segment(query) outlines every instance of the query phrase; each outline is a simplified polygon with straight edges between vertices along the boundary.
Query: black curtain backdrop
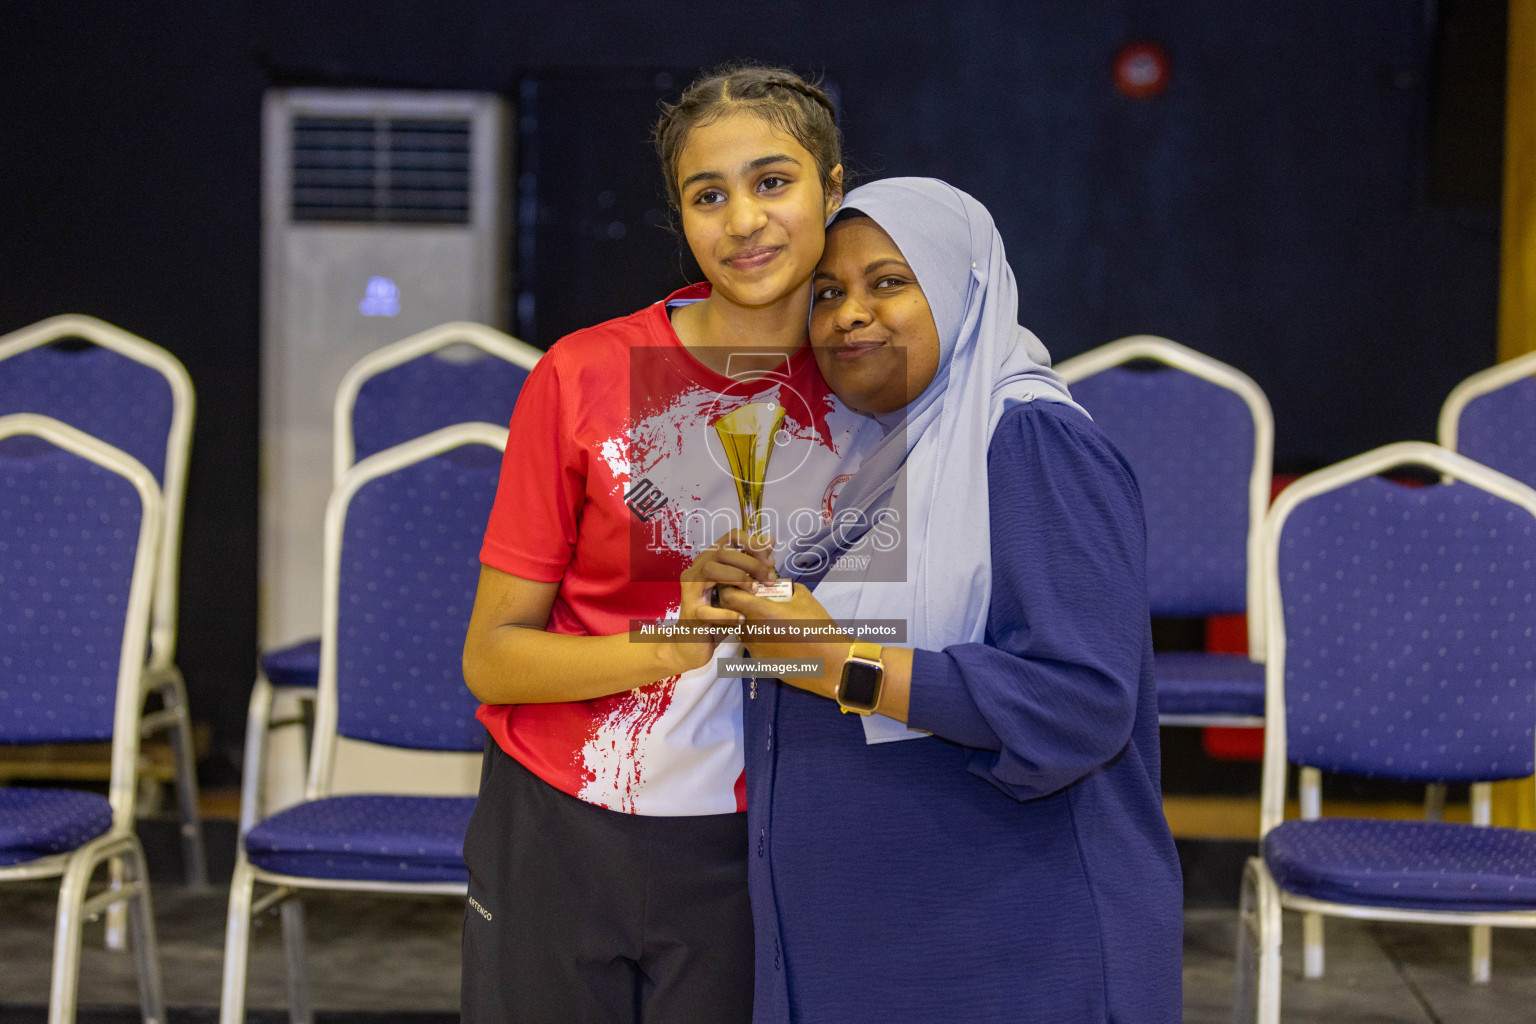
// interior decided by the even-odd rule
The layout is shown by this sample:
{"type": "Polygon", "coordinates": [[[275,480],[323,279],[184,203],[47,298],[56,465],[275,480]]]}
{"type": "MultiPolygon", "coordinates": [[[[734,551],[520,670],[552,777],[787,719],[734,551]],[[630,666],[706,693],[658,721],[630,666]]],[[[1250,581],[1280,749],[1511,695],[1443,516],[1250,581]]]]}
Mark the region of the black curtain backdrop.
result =
{"type": "MultiPolygon", "coordinates": [[[[324,3],[188,0],[178,5],[53,4],[12,6],[0,32],[0,269],[0,333],[59,312],[90,312],[162,344],[186,362],[200,395],[182,578],[182,655],[196,718],[213,722],[218,752],[208,774],[227,778],[238,753],[255,656],[261,93],[269,85],[376,86],[491,90],[516,102],[523,81],[635,69],[691,69],[745,56],[827,75],[838,84],[851,165],[864,176],[938,175],[973,193],[993,211],[1020,281],[1021,317],[1061,359],[1129,333],[1161,333],[1242,368],[1268,392],[1277,416],[1277,469],[1302,471],[1396,439],[1433,439],[1437,406],[1456,381],[1494,361],[1498,238],[1496,117],[1481,108],[1501,94],[1503,5],[1389,0],[1274,5],[1113,0],[1088,5],[955,0],[942,4],[787,0],[779,5],[353,0],[324,3]],[[1168,90],[1150,102],[1126,99],[1111,87],[1115,52],[1135,38],[1158,42],[1172,63],[1168,90]],[[1458,104],[1476,102],[1481,135],[1457,142],[1458,104]]],[[[607,174],[661,191],[656,167],[634,157],[649,116],[622,127],[607,174]]],[[[559,168],[543,167],[540,187],[559,200],[559,168]]],[[[582,275],[582,266],[544,266],[540,278],[582,275]]]]}

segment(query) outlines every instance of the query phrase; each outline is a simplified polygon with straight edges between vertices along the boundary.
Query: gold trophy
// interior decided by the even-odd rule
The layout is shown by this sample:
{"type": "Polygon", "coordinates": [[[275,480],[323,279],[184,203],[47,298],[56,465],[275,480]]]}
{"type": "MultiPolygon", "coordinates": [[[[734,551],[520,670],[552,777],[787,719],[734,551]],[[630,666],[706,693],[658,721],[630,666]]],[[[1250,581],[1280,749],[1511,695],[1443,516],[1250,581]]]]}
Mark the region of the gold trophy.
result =
{"type": "MultiPolygon", "coordinates": [[[[785,408],[767,401],[746,404],[721,417],[712,424],[723,445],[736,487],[742,515],[742,525],[750,536],[761,533],[762,501],[768,464],[773,451],[775,436],[785,416],[785,408]]],[[[786,579],[777,579],[772,582],[755,584],[751,591],[757,596],[777,601],[788,601],[792,598],[793,582],[786,579]]]]}

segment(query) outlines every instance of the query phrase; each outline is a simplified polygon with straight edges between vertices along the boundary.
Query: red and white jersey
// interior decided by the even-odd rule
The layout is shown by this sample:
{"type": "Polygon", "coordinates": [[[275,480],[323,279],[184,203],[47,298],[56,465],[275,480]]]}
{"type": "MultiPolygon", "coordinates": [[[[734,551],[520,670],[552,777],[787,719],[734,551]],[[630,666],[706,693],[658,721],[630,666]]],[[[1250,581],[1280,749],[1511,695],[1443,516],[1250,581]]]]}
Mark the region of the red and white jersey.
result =
{"type": "MultiPolygon", "coordinates": [[[[784,545],[828,516],[843,456],[856,432],[868,422],[837,402],[819,375],[807,344],[780,371],[747,383],[708,370],[688,353],[671,327],[667,306],[707,298],[709,286],[697,284],[632,315],[579,331],[560,340],[533,370],[518,399],[481,557],[483,564],[526,579],[560,583],[547,629],[557,633],[594,636],[627,633],[633,620],[676,619],[680,606],[679,576],[698,553],[741,522],[737,489],[713,421],[747,402],[773,401],[786,410],[769,462],[763,496],[764,529],[784,545]]],[[[642,688],[592,700],[550,704],[482,705],[477,715],[507,754],[557,789],[608,809],[651,815],[697,815],[745,809],[740,683],[718,677],[713,659],[708,665],[642,688]]],[[[718,656],[737,653],[724,643],[718,656]]]]}

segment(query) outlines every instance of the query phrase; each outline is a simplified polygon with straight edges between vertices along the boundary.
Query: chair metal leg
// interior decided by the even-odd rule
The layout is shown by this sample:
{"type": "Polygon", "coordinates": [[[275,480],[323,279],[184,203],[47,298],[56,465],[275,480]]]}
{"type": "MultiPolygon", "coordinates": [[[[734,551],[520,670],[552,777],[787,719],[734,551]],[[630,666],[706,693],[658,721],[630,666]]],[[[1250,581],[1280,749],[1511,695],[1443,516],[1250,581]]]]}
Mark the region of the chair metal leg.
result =
{"type": "Polygon", "coordinates": [[[1491,926],[1479,925],[1470,927],[1470,975],[1472,984],[1488,984],[1491,979],[1491,926]]]}
{"type": "Polygon", "coordinates": [[[251,910],[254,881],[254,875],[242,849],[239,854],[232,877],[226,927],[226,946],[220,1006],[220,1024],[244,1024],[246,984],[251,926],[251,910]]]}
{"type": "Polygon", "coordinates": [[[142,849],[135,838],[132,852],[120,861],[126,865],[128,882],[134,883],[134,893],[127,902],[127,906],[132,948],[136,962],[143,1024],[165,1024],[166,1014],[147,869],[142,849]]]}
{"type": "Polygon", "coordinates": [[[176,793],[181,822],[185,880],[187,885],[196,888],[206,887],[208,883],[206,859],[196,776],[196,755],[188,702],[184,682],[179,672],[172,672],[160,688],[163,706],[175,716],[170,731],[176,775],[176,793]]]}
{"type": "Polygon", "coordinates": [[[50,987],[48,1024],[69,1024],[76,1016],[83,926],[115,905],[130,903],[143,908],[143,915],[134,927],[146,926],[143,944],[135,949],[139,959],[141,996],[145,999],[145,1011],[156,1013],[155,1024],[164,1024],[164,1014],[157,969],[149,963],[156,957],[147,880],[142,850],[132,834],[110,833],[83,846],[69,858],[61,879],[56,918],[52,977],[50,987]],[[129,862],[126,876],[118,889],[109,888],[93,897],[87,895],[91,879],[103,862],[119,863],[126,858],[129,862]]]}
{"type": "MultiPolygon", "coordinates": [[[[1482,925],[1470,927],[1470,979],[1473,984],[1488,984],[1491,979],[1491,926],[1482,925]]],[[[1482,782],[1470,784],[1469,796],[1472,824],[1478,827],[1487,827],[1491,825],[1491,783],[1482,782]]]]}
{"type": "Polygon", "coordinates": [[[1257,914],[1258,895],[1251,873],[1245,869],[1240,886],[1240,900],[1237,924],[1237,945],[1235,957],[1235,988],[1232,1024],[1254,1024],[1257,1014],[1257,977],[1259,964],[1260,926],[1257,914]]]}
{"type": "MultiPolygon", "coordinates": [[[[104,944],[107,949],[114,952],[123,952],[127,947],[127,936],[126,932],[127,912],[125,902],[119,901],[108,907],[105,912],[104,944]]],[[[122,858],[113,858],[109,863],[109,889],[120,891],[123,887],[124,873],[122,858]]]]}
{"type": "Polygon", "coordinates": [[[307,980],[307,956],[305,939],[303,905],[300,899],[296,896],[290,898],[281,905],[280,912],[286,964],[289,1001],[289,1013],[291,1024],[313,1024],[313,1011],[309,996],[307,980]]]}
{"type": "MultiPolygon", "coordinates": [[[[1321,915],[1313,913],[1303,915],[1303,975],[1309,979],[1323,978],[1325,967],[1325,955],[1323,921],[1321,915]]],[[[1321,771],[1313,767],[1303,767],[1298,774],[1300,815],[1303,820],[1318,820],[1321,816],[1321,771]]]]}
{"type": "Polygon", "coordinates": [[[162,708],[143,717],[140,734],[147,737],[163,730],[168,731],[173,754],[176,794],[181,825],[185,882],[191,887],[200,888],[207,885],[207,871],[199,807],[195,767],[196,757],[184,680],[174,665],[166,665],[153,670],[155,680],[149,685],[161,698],[162,708]]]}
{"type": "Polygon", "coordinates": [[[1324,927],[1322,915],[1315,913],[1303,914],[1304,977],[1311,979],[1321,978],[1324,974],[1324,927]]]}
{"type": "Polygon", "coordinates": [[[1282,917],[1278,891],[1265,868],[1261,875],[1260,896],[1260,911],[1262,943],[1259,977],[1258,1024],[1280,1024],[1282,969],[1281,955],[1282,917]]]}
{"type": "Polygon", "coordinates": [[[1240,905],[1238,964],[1239,975],[1233,1019],[1235,1024],[1279,1024],[1281,988],[1281,940],[1282,920],[1278,889],[1260,857],[1248,859],[1244,872],[1240,905]]]}
{"type": "Polygon", "coordinates": [[[61,881],[57,910],[49,1003],[48,1024],[73,1024],[76,1014],[83,920],[83,903],[94,863],[83,857],[72,860],[61,881]]]}
{"type": "Polygon", "coordinates": [[[1447,785],[1431,783],[1425,786],[1424,813],[1424,821],[1439,822],[1443,820],[1445,806],[1447,795],[1447,785]]]}

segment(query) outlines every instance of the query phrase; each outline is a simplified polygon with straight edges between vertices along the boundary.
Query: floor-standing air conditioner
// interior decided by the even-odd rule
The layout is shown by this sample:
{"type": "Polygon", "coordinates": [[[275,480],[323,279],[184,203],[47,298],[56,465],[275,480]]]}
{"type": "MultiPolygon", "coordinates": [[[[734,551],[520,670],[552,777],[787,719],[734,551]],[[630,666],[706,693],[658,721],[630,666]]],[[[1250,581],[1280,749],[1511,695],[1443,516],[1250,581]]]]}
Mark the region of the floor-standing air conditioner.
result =
{"type": "Polygon", "coordinates": [[[282,89],[268,92],[264,107],[263,206],[264,229],[260,545],[260,639],[265,648],[317,635],[320,628],[322,521],[332,482],[331,411],[334,394],[348,366],[374,349],[448,320],[471,320],[506,329],[511,280],[508,260],[510,213],[506,206],[510,150],[506,106],[500,98],[483,94],[357,90],[282,89]]]}

